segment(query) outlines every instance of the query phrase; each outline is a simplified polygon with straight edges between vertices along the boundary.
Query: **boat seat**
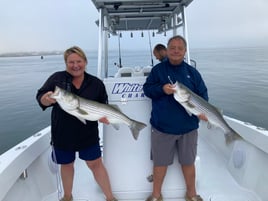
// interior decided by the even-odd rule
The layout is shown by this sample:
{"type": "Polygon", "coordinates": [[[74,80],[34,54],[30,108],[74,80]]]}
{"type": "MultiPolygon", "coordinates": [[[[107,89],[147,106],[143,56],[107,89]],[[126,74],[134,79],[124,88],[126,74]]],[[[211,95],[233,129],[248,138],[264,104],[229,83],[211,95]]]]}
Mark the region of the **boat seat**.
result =
{"type": "Polygon", "coordinates": [[[148,76],[151,71],[152,67],[151,66],[147,66],[142,68],[138,66],[134,68],[130,67],[124,67],[117,70],[119,71],[115,74],[115,78],[122,77],[131,77],[144,76],[148,76]]]}
{"type": "Polygon", "coordinates": [[[152,66],[147,66],[142,69],[143,75],[144,76],[148,76],[150,73],[152,69],[152,66]]]}
{"type": "Polygon", "coordinates": [[[122,69],[121,67],[115,75],[116,79],[118,77],[132,77],[134,74],[134,69],[130,67],[123,67],[122,69]]]}

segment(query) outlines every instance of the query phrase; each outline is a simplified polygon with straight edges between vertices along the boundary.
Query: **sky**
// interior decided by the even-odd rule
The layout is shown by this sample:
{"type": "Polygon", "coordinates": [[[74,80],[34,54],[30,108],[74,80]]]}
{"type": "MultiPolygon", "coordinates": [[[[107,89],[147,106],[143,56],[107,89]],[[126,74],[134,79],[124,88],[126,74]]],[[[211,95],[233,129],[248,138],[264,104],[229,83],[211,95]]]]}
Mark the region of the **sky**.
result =
{"type": "MultiPolygon", "coordinates": [[[[52,51],[57,50],[61,51],[66,49],[73,45],[77,45],[86,50],[97,50],[98,46],[98,28],[95,22],[98,18],[98,13],[91,0],[8,0],[0,0],[0,54],[4,53],[26,51],[52,51]]],[[[190,48],[232,47],[251,46],[268,46],[268,0],[194,0],[190,5],[186,11],[188,22],[189,42],[190,48]]],[[[140,37],[140,33],[134,33],[134,38],[130,38],[130,34],[123,35],[121,42],[121,48],[142,49],[146,43],[151,46],[147,35],[143,38],[140,37]]],[[[169,37],[169,33],[166,37],[162,35],[158,37],[151,38],[151,45],[153,46],[157,43],[166,43],[169,37]]],[[[110,43],[109,48],[113,49],[118,49],[118,39],[112,36],[110,43]]]]}

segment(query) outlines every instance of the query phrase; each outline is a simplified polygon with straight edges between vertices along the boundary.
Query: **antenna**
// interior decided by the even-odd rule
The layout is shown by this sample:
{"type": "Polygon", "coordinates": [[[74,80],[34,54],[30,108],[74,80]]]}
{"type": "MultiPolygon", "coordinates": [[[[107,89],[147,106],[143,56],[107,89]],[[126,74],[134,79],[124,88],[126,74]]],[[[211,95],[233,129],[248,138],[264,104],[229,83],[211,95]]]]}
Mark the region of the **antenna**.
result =
{"type": "Polygon", "coordinates": [[[150,52],[151,58],[151,62],[152,66],[154,66],[152,53],[152,49],[151,40],[150,32],[148,29],[149,42],[150,52]]]}

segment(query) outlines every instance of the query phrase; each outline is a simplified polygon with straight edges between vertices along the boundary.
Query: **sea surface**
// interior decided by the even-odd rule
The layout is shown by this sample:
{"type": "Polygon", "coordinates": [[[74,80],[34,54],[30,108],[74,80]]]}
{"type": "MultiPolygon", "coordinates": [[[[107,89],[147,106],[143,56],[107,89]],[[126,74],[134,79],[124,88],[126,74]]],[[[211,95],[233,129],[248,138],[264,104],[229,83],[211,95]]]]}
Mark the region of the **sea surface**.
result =
{"type": "MultiPolygon", "coordinates": [[[[210,102],[223,111],[223,114],[255,125],[264,128],[268,130],[268,47],[250,47],[252,48],[200,49],[194,49],[191,53],[191,58],[197,62],[197,67],[205,81],[209,91],[210,102]]],[[[18,143],[42,129],[50,125],[50,110],[42,111],[38,105],[35,96],[38,89],[53,72],[65,69],[62,55],[46,55],[42,60],[40,56],[10,57],[0,57],[0,142],[0,155],[18,143]]],[[[151,65],[152,61],[150,52],[140,51],[121,51],[121,60],[123,66],[146,66],[151,65]]],[[[97,52],[87,52],[88,62],[87,71],[92,74],[97,75],[97,52]]],[[[117,51],[111,51],[109,58],[109,76],[113,76],[117,69],[116,64],[119,60],[117,51]]],[[[158,62],[153,59],[154,65],[158,62]]]]}

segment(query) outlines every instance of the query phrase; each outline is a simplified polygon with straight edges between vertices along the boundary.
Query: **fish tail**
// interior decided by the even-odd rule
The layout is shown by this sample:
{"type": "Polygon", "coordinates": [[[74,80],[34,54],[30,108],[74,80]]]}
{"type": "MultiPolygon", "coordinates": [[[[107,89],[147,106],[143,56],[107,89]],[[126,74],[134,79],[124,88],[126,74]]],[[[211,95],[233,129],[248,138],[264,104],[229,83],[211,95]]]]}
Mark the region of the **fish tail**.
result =
{"type": "Polygon", "coordinates": [[[115,130],[119,130],[120,127],[119,124],[111,124],[112,126],[115,130]]]}
{"type": "Polygon", "coordinates": [[[133,120],[133,121],[130,126],[130,129],[135,140],[137,140],[137,139],[139,135],[140,130],[141,130],[147,126],[147,125],[141,122],[140,122],[133,120]]]}
{"type": "Polygon", "coordinates": [[[228,131],[230,132],[225,133],[225,141],[227,145],[236,140],[238,140],[242,139],[241,135],[240,135],[236,132],[233,130],[228,131]]]}

